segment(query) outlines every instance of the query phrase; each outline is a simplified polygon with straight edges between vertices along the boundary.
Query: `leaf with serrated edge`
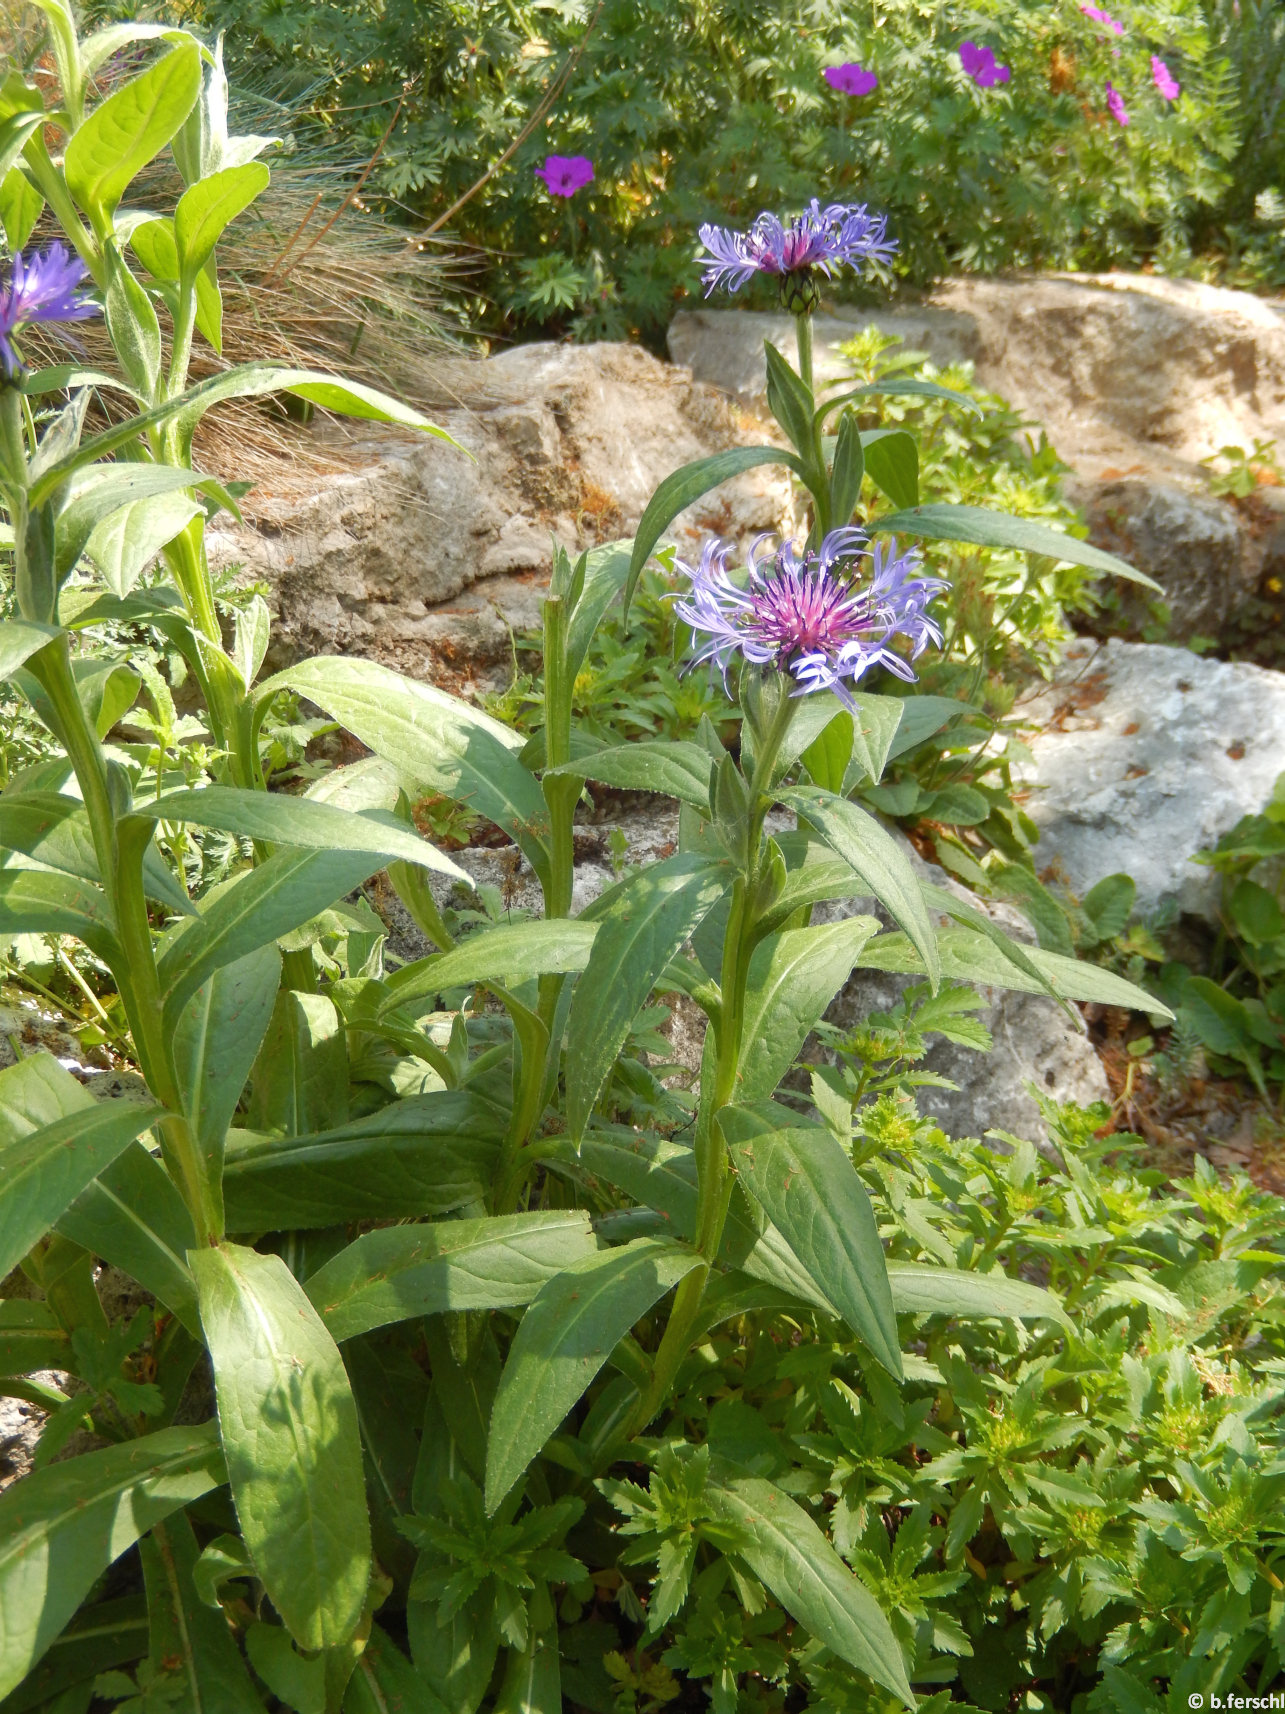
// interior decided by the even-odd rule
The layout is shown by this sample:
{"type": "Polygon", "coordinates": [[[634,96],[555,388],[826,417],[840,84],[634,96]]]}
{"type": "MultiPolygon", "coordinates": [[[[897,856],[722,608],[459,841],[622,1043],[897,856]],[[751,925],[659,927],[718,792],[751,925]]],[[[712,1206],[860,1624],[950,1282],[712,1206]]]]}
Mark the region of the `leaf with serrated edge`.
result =
{"type": "Polygon", "coordinates": [[[453,1310],[508,1308],[527,1304],[547,1280],[598,1248],[585,1213],[577,1211],[553,1211],[387,1228],[362,1235],[306,1281],[306,1291],[338,1342],[390,1322],[453,1310]]]}
{"type": "Polygon", "coordinates": [[[698,1254],[668,1241],[646,1238],[586,1258],[560,1273],[541,1289],[527,1310],[512,1343],[493,1406],[487,1452],[486,1510],[493,1513],[594,1379],[618,1343],[642,1317],[693,1268],[702,1265],[698,1254]]]}
{"type": "Polygon", "coordinates": [[[339,1350],[281,1257],[226,1244],[193,1250],[187,1258],[198,1283],[202,1323],[213,1366],[220,1432],[239,1523],[260,1580],[295,1641],[307,1651],[347,1644],[362,1617],[371,1568],[370,1534],[357,1412],[339,1350]]]}

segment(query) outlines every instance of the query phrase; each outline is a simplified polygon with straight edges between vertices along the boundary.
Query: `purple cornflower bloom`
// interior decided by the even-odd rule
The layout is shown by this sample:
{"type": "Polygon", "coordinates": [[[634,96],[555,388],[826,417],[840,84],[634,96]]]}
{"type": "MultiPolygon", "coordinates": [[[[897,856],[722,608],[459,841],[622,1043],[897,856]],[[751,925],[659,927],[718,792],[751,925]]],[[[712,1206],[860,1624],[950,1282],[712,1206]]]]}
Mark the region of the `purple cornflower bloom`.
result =
{"type": "Polygon", "coordinates": [[[1010,66],[997,66],[993,50],[985,46],[980,47],[969,40],[961,44],[959,52],[961,64],[966,74],[981,88],[988,88],[1008,81],[1010,77],[1010,66]]]}
{"type": "Polygon", "coordinates": [[[824,79],[838,92],[856,97],[868,95],[880,85],[876,74],[855,62],[846,62],[842,64],[825,68],[823,72],[824,79]]]}
{"type": "Polygon", "coordinates": [[[1125,25],[1113,17],[1106,11],[1091,4],[1086,0],[1081,0],[1080,9],[1090,20],[1108,29],[1117,35],[1124,35],[1125,25]]]}
{"type": "Polygon", "coordinates": [[[26,325],[80,320],[99,313],[99,306],[74,295],[88,272],[79,259],[71,256],[63,244],[55,242],[44,253],[25,258],[21,251],[14,254],[9,280],[0,290],[0,374],[11,378],[21,366],[22,359],[13,337],[26,325]]]}
{"type": "Polygon", "coordinates": [[[580,155],[567,157],[550,155],[541,167],[536,168],[536,175],[542,179],[551,195],[569,198],[595,178],[594,167],[588,158],[580,155]]]}
{"type": "Polygon", "coordinates": [[[1120,92],[1108,81],[1106,85],[1106,97],[1108,110],[1119,126],[1128,127],[1130,123],[1129,116],[1120,92]]]}
{"type": "Polygon", "coordinates": [[[847,265],[859,270],[861,262],[871,259],[887,260],[898,246],[886,237],[887,216],[868,214],[866,205],[822,204],[815,197],[805,212],[785,225],[775,214],[761,213],[746,233],[706,224],[698,229],[705,252],[702,278],[708,295],[719,285],[734,294],[758,272],[781,277],[783,302],[797,314],[814,309],[817,297],[811,274],[815,268],[831,278],[834,269],[847,265]]]}
{"type": "Polygon", "coordinates": [[[1151,67],[1154,84],[1161,96],[1167,101],[1174,101],[1180,96],[1181,86],[1172,76],[1165,62],[1154,54],[1151,58],[1151,67]]]}
{"type": "Polygon", "coordinates": [[[949,585],[941,579],[914,576],[921,562],[917,548],[898,555],[895,542],[869,550],[864,530],[848,527],[830,531],[817,552],[799,554],[792,540],[765,550],[763,536],[752,547],[745,588],[733,580],[727,568],[733,545],[715,537],[705,544],[698,567],[677,563],[692,584],[688,596],[676,600],[675,613],[703,638],[691,664],[716,663],[728,688],[728,671],[738,656],[755,667],[773,667],[796,680],[795,697],[829,688],[850,710],[854,706],[844,680],[855,682],[878,664],[907,681],[916,679],[906,659],[890,646],[896,636],[907,638],[913,660],[930,644],[941,645],[941,632],[925,609],[949,585]],[[871,561],[868,571],[856,563],[864,557],[871,561]]]}

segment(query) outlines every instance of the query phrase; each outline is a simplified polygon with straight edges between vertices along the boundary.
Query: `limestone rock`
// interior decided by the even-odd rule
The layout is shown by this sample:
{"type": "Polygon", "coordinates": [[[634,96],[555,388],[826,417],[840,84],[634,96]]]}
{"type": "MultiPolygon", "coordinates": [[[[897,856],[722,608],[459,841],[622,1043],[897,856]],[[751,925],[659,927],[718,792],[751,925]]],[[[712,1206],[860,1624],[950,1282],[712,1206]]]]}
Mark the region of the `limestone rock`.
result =
{"type": "MultiPolygon", "coordinates": [[[[1201,459],[1230,443],[1248,448],[1255,438],[1285,438],[1285,313],[1259,297],[1188,282],[1129,275],[969,278],[946,281],[920,307],[866,310],[842,306],[814,320],[817,380],[836,380],[847,374],[839,344],[872,322],[938,362],[972,361],[979,383],[1004,395],[1040,429],[1075,472],[1072,495],[1089,513],[1094,541],[1123,552],[1161,584],[1174,617],[1174,635],[1214,632],[1263,574],[1264,543],[1234,506],[1210,497],[1201,459]]],[[[784,315],[704,308],[676,315],[668,336],[671,355],[703,380],[760,409],[765,402],[764,337],[794,357],[793,323],[784,315]]]]}
{"type": "MultiPolygon", "coordinates": [[[[247,527],[222,524],[210,533],[211,559],[269,583],[274,607],[274,660],[314,653],[360,653],[417,676],[460,682],[476,666],[507,662],[512,630],[535,623],[555,541],[571,551],[630,533],[659,482],[680,464],[740,442],[763,439],[763,430],[716,392],[634,346],[537,344],[518,347],[486,360],[454,365],[437,419],[458,444],[382,430],[353,439],[336,427],[318,429],[307,441],[308,458],[282,469],[246,499],[247,527]]],[[[791,499],[785,472],[764,466],[733,481],[678,519],[674,534],[694,545],[708,527],[742,538],[779,526],[791,499]]]]}
{"type": "Polygon", "coordinates": [[[1072,645],[1052,685],[1019,707],[1043,728],[1031,744],[1034,761],[1023,779],[1030,792],[1025,807],[1041,829],[1036,863],[1054,868],[1080,894],[1108,874],[1125,871],[1138,883],[1138,907],[1144,914],[1165,905],[1208,918],[1217,909],[1218,879],[1210,870],[1189,860],[1197,850],[1210,847],[1244,815],[1261,810],[1285,764],[1285,676],[1259,667],[1202,658],[1180,648],[1113,641],[1100,648],[1082,642],[1072,645]]]}
{"type": "MultiPolygon", "coordinates": [[[[1224,501],[1164,482],[1132,477],[1093,484],[1086,489],[1091,538],[1144,570],[1161,585],[1173,617],[1172,631],[1175,636],[1217,635],[1230,613],[1235,611],[1252,586],[1255,556],[1250,554],[1236,511],[1224,501]]],[[[1134,588],[1124,598],[1139,618],[1146,613],[1146,591],[1134,588]]]]}

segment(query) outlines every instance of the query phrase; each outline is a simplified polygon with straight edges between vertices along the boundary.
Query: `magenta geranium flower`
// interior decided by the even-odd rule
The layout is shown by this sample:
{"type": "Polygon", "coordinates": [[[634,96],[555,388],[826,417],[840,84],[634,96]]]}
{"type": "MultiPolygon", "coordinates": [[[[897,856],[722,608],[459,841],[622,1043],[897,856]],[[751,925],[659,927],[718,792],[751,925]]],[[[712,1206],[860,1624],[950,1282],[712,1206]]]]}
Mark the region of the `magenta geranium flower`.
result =
{"type": "Polygon", "coordinates": [[[1108,110],[1120,127],[1128,127],[1130,120],[1122,96],[1108,80],[1106,87],[1106,98],[1108,110]]]}
{"type": "Polygon", "coordinates": [[[981,88],[987,88],[1007,82],[1010,77],[1010,66],[997,66],[993,50],[985,46],[979,46],[970,41],[964,41],[958,50],[964,72],[981,88]]]}
{"type": "Polygon", "coordinates": [[[1081,12],[1094,22],[1118,35],[1123,35],[1125,26],[1108,13],[1085,0],[1081,0],[1080,7],[1081,12]]]}
{"type": "Polygon", "coordinates": [[[876,74],[855,62],[846,62],[842,64],[825,68],[822,75],[830,86],[841,93],[856,97],[868,95],[878,87],[879,80],[876,74]]]}
{"type": "Polygon", "coordinates": [[[1151,58],[1151,67],[1154,84],[1161,96],[1168,101],[1174,101],[1179,97],[1181,86],[1172,76],[1165,62],[1154,54],[1151,58]]]}
{"type": "Polygon", "coordinates": [[[586,157],[579,155],[567,157],[551,154],[541,167],[536,168],[536,175],[542,179],[551,195],[568,198],[596,178],[592,162],[586,157]]]}
{"type": "Polygon", "coordinates": [[[941,631],[925,610],[949,585],[940,579],[915,576],[921,563],[917,548],[898,555],[895,542],[869,550],[864,530],[850,527],[830,531],[815,552],[799,554],[791,540],[765,550],[763,536],[753,546],[744,587],[727,570],[733,545],[715,537],[704,546],[699,567],[676,562],[692,584],[688,596],[676,599],[675,612],[701,639],[692,663],[714,662],[727,682],[729,669],[738,657],[754,667],[773,667],[796,680],[795,696],[829,688],[849,707],[853,705],[844,681],[854,682],[878,665],[909,681],[916,677],[906,658],[890,646],[898,636],[906,639],[913,660],[930,644],[941,645],[941,631]]]}
{"type": "Polygon", "coordinates": [[[61,242],[55,242],[44,253],[25,258],[21,251],[14,255],[8,281],[0,290],[0,373],[12,377],[21,366],[22,358],[14,339],[23,326],[81,320],[99,313],[99,306],[76,295],[88,270],[61,242]]]}

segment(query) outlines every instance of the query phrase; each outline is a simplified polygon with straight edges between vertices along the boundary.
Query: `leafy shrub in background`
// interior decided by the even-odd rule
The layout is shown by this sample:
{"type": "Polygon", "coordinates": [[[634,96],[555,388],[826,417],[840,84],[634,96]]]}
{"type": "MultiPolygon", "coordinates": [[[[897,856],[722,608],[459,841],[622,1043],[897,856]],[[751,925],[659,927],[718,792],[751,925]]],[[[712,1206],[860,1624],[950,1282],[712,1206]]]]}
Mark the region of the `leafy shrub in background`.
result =
{"type": "Polygon", "coordinates": [[[1284,277],[1277,205],[1285,184],[1279,115],[1285,83],[1285,21],[1270,0],[1175,0],[1161,10],[1120,1],[1118,35],[1070,0],[982,0],[976,5],[840,4],[839,0],[581,1],[555,7],[520,4],[378,6],[326,0],[198,0],[200,18],[236,30],[239,76],[310,100],[362,155],[381,150],[370,184],[419,219],[442,217],[486,172],[495,171],[447,228],[485,254],[479,290],[491,327],[660,340],[674,307],[697,288],[691,234],[708,218],[745,220],[760,208],[797,209],[815,193],[887,209],[901,243],[897,276],[921,285],[946,272],[1019,266],[1229,268],[1233,279],[1270,286],[1284,277]],[[549,153],[589,157],[596,178],[571,198],[553,197],[535,171],[549,153]],[[979,88],[959,61],[964,39],[986,44],[1011,68],[1006,84],[979,88]],[[826,83],[824,69],[856,61],[879,77],[873,94],[850,96],[826,83]],[[1152,55],[1162,59],[1182,95],[1166,100],[1153,76],[1152,55]],[[1108,110],[1108,84],[1119,92],[1127,126],[1108,110]]]}

